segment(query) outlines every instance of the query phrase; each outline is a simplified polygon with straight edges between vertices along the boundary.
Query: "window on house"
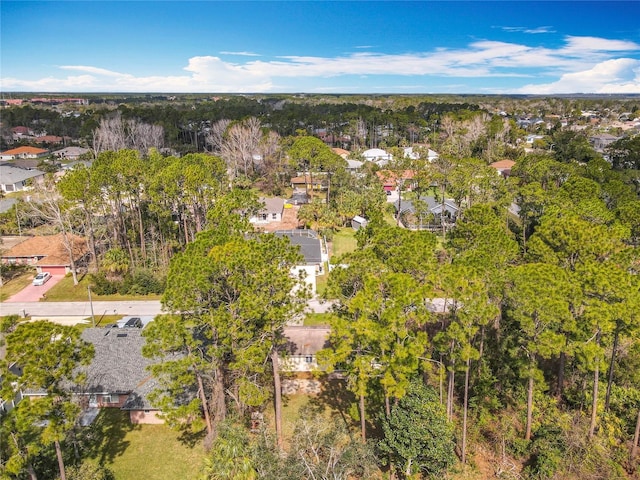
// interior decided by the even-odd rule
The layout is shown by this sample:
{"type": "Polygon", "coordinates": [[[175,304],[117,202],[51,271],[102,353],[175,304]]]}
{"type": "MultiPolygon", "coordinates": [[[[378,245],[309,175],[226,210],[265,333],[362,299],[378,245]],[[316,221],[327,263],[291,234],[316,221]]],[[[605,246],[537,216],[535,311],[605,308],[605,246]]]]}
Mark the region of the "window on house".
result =
{"type": "Polygon", "coordinates": [[[277,219],[277,213],[272,213],[272,219],[275,220],[277,219]]]}
{"type": "Polygon", "coordinates": [[[313,356],[309,355],[308,355],[306,356],[305,357],[305,362],[308,363],[313,363],[313,356]]]}

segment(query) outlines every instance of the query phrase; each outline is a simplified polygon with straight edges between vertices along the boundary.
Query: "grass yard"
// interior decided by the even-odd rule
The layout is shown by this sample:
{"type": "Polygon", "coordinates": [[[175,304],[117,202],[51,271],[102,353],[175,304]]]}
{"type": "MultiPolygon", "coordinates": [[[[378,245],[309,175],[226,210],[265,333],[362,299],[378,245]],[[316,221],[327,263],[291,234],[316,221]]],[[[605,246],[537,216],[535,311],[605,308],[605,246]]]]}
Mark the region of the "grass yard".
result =
{"type": "Polygon", "coordinates": [[[310,313],[305,316],[304,321],[304,326],[328,326],[329,324],[328,319],[327,321],[328,314],[324,313],[310,313]]]}
{"type": "Polygon", "coordinates": [[[5,281],[2,287],[0,287],[0,302],[3,302],[15,294],[19,292],[31,283],[35,275],[32,270],[12,278],[11,280],[5,281]]]}
{"type": "Polygon", "coordinates": [[[332,256],[337,257],[355,250],[357,246],[357,242],[355,238],[355,230],[349,227],[343,228],[333,234],[332,247],[332,256]]]}
{"type": "Polygon", "coordinates": [[[103,409],[93,425],[88,428],[100,431],[95,437],[101,439],[100,443],[92,446],[87,453],[87,459],[102,464],[112,470],[117,480],[142,480],[188,479],[198,478],[204,453],[200,437],[191,442],[181,440],[179,433],[164,425],[134,425],[130,423],[128,413],[115,409],[103,409]]]}
{"type": "MultiPolygon", "coordinates": [[[[69,275],[64,278],[46,293],[46,301],[56,302],[73,301],[88,301],[88,292],[87,288],[90,283],[88,275],[78,276],[79,282],[78,286],[73,284],[73,278],[69,275]]],[[[140,295],[136,296],[132,295],[98,295],[92,291],[92,301],[124,301],[147,300],[156,300],[160,299],[160,295],[140,295]]]]}

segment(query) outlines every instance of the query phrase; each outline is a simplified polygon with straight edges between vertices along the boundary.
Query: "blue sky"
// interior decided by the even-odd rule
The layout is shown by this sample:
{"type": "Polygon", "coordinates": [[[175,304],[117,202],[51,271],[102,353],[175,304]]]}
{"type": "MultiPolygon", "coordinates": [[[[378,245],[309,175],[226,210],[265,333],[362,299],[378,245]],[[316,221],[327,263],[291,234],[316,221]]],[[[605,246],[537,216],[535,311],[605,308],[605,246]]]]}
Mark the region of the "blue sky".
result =
{"type": "Polygon", "coordinates": [[[123,92],[284,93],[289,92],[334,93],[470,93],[479,94],[640,93],[640,2],[586,1],[507,1],[313,2],[123,1],[37,1],[0,1],[0,87],[1,91],[73,92],[123,92]]]}

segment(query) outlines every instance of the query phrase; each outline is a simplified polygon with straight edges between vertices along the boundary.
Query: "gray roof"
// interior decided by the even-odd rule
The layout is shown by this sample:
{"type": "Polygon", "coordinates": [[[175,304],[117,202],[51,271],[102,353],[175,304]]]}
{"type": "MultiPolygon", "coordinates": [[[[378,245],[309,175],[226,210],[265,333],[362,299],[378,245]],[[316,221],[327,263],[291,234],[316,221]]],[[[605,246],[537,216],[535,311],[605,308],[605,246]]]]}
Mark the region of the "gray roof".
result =
{"type": "MultiPolygon", "coordinates": [[[[442,208],[442,203],[438,201],[432,196],[426,196],[419,199],[425,202],[429,211],[436,215],[440,215],[442,208]]],[[[414,212],[415,210],[412,201],[403,199],[401,204],[399,200],[395,202],[395,207],[397,211],[400,205],[401,213],[414,212]]],[[[459,208],[453,199],[445,199],[445,209],[454,214],[458,212],[459,208]]]]}
{"type": "Polygon", "coordinates": [[[0,199],[0,213],[4,213],[10,210],[17,202],[17,198],[13,197],[9,198],[0,199]]]}
{"type": "Polygon", "coordinates": [[[143,357],[142,348],[145,342],[141,329],[131,328],[86,328],[81,335],[82,339],[94,345],[94,357],[91,364],[85,368],[87,377],[85,385],[74,389],[79,392],[90,393],[130,393],[152,377],[146,368],[153,363],[153,360],[143,357]]]}
{"type": "Polygon", "coordinates": [[[274,232],[276,236],[289,238],[291,244],[299,247],[301,253],[304,257],[306,265],[316,265],[322,263],[322,252],[320,240],[316,232],[312,230],[300,229],[295,229],[293,230],[284,230],[274,232]]]}
{"type": "Polygon", "coordinates": [[[320,350],[329,347],[328,339],[330,332],[330,328],[321,326],[313,327],[301,327],[294,326],[290,327],[286,327],[283,332],[288,341],[286,347],[287,352],[291,355],[314,355],[320,350]]]}
{"type": "Polygon", "coordinates": [[[19,183],[28,179],[44,175],[44,172],[36,169],[28,170],[16,167],[9,165],[4,164],[0,166],[0,184],[7,185],[11,185],[19,183]]]}
{"type": "Polygon", "coordinates": [[[284,199],[277,197],[265,198],[263,197],[259,200],[266,205],[258,213],[267,213],[269,214],[274,213],[278,213],[282,214],[284,206],[284,199]]]}

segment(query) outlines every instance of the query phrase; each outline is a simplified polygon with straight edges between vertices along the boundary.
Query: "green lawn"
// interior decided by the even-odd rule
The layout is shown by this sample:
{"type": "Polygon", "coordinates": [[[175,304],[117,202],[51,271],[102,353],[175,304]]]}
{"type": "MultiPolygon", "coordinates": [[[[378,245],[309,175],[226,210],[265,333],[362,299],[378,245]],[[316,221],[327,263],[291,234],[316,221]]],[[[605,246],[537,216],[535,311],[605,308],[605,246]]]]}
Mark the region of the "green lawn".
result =
{"type": "Polygon", "coordinates": [[[33,271],[29,271],[15,277],[8,281],[5,281],[2,287],[0,287],[0,302],[3,302],[29,285],[33,279],[34,275],[33,271]]]}
{"type": "Polygon", "coordinates": [[[341,229],[333,235],[332,246],[332,256],[337,257],[346,253],[351,252],[355,250],[357,246],[357,242],[355,238],[355,230],[349,227],[341,229]]]}
{"type": "MultiPolygon", "coordinates": [[[[74,285],[72,277],[68,275],[46,293],[46,301],[56,302],[71,301],[88,301],[88,291],[87,287],[90,283],[88,275],[78,277],[79,281],[79,285],[74,285]]],[[[124,295],[114,294],[116,295],[98,295],[92,291],[92,300],[97,301],[123,301],[146,300],[157,300],[161,297],[158,295],[146,295],[142,296],[124,295]]]]}
{"type": "Polygon", "coordinates": [[[320,326],[329,325],[327,318],[329,314],[323,313],[310,313],[305,316],[304,322],[304,326],[320,326]]]}
{"type": "Polygon", "coordinates": [[[112,470],[117,480],[138,480],[192,479],[198,477],[204,453],[201,438],[193,439],[181,438],[181,434],[164,425],[134,425],[130,423],[128,413],[115,409],[103,409],[93,425],[87,428],[97,433],[93,438],[101,439],[97,443],[88,447],[86,457],[89,461],[100,463],[112,470]]]}

